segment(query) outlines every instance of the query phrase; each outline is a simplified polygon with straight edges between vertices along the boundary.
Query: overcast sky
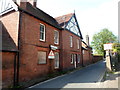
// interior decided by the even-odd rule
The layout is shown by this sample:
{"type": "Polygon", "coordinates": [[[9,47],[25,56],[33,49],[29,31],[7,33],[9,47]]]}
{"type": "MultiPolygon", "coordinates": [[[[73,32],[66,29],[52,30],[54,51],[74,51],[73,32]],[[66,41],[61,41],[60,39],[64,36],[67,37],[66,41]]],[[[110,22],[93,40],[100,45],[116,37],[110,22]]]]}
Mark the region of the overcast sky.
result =
{"type": "Polygon", "coordinates": [[[83,39],[85,42],[85,36],[87,33],[90,37],[90,41],[92,41],[92,37],[95,33],[100,32],[100,30],[104,28],[108,28],[111,31],[117,36],[118,34],[118,1],[120,1],[120,0],[37,0],[37,7],[44,11],[53,17],[56,17],[70,13],[73,13],[75,9],[76,16],[82,33],[84,39],[83,39]]]}

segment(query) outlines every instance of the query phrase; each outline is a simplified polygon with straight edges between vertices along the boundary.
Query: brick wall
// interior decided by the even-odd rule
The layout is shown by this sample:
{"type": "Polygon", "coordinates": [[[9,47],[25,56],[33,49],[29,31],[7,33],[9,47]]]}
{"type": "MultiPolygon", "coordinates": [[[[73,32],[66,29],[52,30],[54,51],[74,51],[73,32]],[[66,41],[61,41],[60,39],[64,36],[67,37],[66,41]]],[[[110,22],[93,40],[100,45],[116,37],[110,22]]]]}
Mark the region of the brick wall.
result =
{"type": "MultiPolygon", "coordinates": [[[[81,41],[80,37],[77,36],[66,30],[62,31],[58,30],[58,29],[51,26],[27,14],[23,13],[22,14],[22,20],[20,32],[20,69],[20,73],[19,71],[20,76],[19,78],[21,83],[28,83],[26,82],[32,80],[36,79],[41,78],[52,72],[59,70],[54,68],[54,60],[50,60],[48,59],[48,55],[50,51],[50,45],[53,45],[58,47],[60,49],[53,51],[55,52],[59,52],[60,54],[60,69],[69,69],[74,68],[74,64],[71,64],[71,54],[80,54],[80,63],[77,63],[78,68],[81,65],[82,61],[81,45],[81,41]],[[47,61],[47,63],[45,64],[38,64],[38,51],[46,51],[47,53],[47,57],[46,55],[47,61]],[[44,24],[46,29],[46,40],[47,41],[43,42],[39,40],[40,36],[40,23],[44,24]],[[59,41],[62,43],[58,45],[54,44],[54,30],[60,31],[59,32],[60,36],[59,41]],[[70,46],[70,35],[73,36],[73,46],[71,49],[70,46]],[[80,39],[80,49],[77,49],[77,39],[80,39]]],[[[2,20],[3,23],[6,27],[11,36],[16,44],[17,46],[18,40],[18,32],[19,16],[19,12],[12,12],[3,17],[2,20]]],[[[3,74],[7,76],[5,77],[8,77],[7,72],[9,75],[8,71],[3,70],[3,74]]],[[[9,53],[8,58],[6,55],[6,59],[8,62],[9,58],[9,55],[12,57],[14,56],[10,54],[9,53]]],[[[13,77],[11,76],[9,76],[11,82],[13,79],[13,77]]],[[[7,81],[4,77],[5,82],[9,81],[9,78],[7,81]]],[[[5,57],[2,59],[5,60],[5,57]]],[[[11,71],[12,75],[13,73],[12,72],[14,71],[11,71]]],[[[13,60],[13,58],[10,59],[13,60]]],[[[10,71],[9,68],[8,70],[10,71]]],[[[5,62],[4,64],[6,64],[5,62]]],[[[12,68],[13,70],[13,67],[12,68]]]]}
{"type": "MultiPolygon", "coordinates": [[[[27,14],[23,13],[22,16],[22,26],[21,26],[22,28],[20,34],[21,34],[20,38],[21,36],[20,43],[20,80],[21,82],[25,82],[33,79],[40,78],[41,78],[49,73],[56,71],[54,67],[54,60],[50,60],[48,59],[48,55],[50,51],[50,47],[48,46],[52,45],[57,46],[59,48],[60,48],[59,45],[55,45],[54,42],[54,30],[56,30],[61,31],[59,30],[58,29],[51,26],[27,14]],[[45,64],[38,64],[38,51],[46,51],[47,53],[47,57],[46,55],[47,61],[47,63],[45,64]],[[46,40],[47,41],[43,42],[39,40],[40,38],[40,23],[44,24],[45,25],[46,35],[46,40]]],[[[56,51],[59,52],[59,50],[56,51]]],[[[55,50],[54,52],[56,52],[55,50]]]]}
{"type": "Polygon", "coordinates": [[[1,55],[2,53],[2,87],[8,87],[13,85],[13,81],[14,71],[14,65],[15,53],[9,52],[0,52],[1,55]]]}
{"type": "Polygon", "coordinates": [[[101,60],[103,60],[103,56],[94,55],[93,58],[93,62],[97,62],[101,60]]]}
{"type": "Polygon", "coordinates": [[[63,67],[61,68],[65,69],[69,69],[74,68],[74,64],[71,64],[71,54],[80,54],[80,63],[77,63],[78,68],[81,64],[82,62],[81,44],[81,41],[80,37],[77,36],[66,30],[63,30],[62,33],[62,61],[63,67]],[[73,47],[70,47],[70,36],[73,36],[73,47]],[[80,39],[80,49],[77,49],[77,39],[80,39]]]}
{"type": "Polygon", "coordinates": [[[83,65],[85,66],[93,63],[93,56],[91,52],[91,49],[87,48],[89,49],[82,51],[84,52],[83,57],[83,65]]]}

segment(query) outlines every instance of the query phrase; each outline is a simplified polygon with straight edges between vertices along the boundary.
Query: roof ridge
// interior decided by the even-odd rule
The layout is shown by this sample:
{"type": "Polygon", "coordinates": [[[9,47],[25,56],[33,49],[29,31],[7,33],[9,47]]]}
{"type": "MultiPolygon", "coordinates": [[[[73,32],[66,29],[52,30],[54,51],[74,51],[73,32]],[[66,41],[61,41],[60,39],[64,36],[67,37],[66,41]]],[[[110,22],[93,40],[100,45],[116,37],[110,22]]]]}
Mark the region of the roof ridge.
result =
{"type": "Polygon", "coordinates": [[[65,14],[54,18],[57,18],[65,16],[72,14],[75,14],[73,13],[67,13],[69,14],[65,14]]]}
{"type": "Polygon", "coordinates": [[[54,19],[56,19],[54,17],[44,11],[37,7],[34,7],[37,9],[41,11],[45,14],[54,19]]]}

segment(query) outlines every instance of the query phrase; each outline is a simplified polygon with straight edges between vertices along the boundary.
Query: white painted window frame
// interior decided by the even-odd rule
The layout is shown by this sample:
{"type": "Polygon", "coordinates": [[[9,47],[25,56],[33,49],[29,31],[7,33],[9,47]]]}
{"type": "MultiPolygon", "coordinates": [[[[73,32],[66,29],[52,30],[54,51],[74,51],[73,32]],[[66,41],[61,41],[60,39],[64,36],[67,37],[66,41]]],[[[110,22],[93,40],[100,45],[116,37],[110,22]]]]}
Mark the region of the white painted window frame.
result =
{"type": "Polygon", "coordinates": [[[71,64],[73,64],[74,60],[74,54],[71,54],[71,64]]]}
{"type": "Polygon", "coordinates": [[[85,50],[83,50],[82,53],[85,54],[85,50]]]}
{"type": "Polygon", "coordinates": [[[56,69],[58,69],[60,65],[59,66],[60,62],[59,59],[60,61],[59,55],[60,57],[59,52],[57,52],[54,53],[56,56],[56,53],[58,54],[58,66],[56,66],[57,63],[55,63],[56,62],[54,58],[54,63],[55,64],[54,67],[56,69]]]}
{"type": "Polygon", "coordinates": [[[54,44],[58,44],[57,45],[59,44],[59,31],[55,30],[54,31],[54,40],[54,44]],[[57,31],[58,35],[55,35],[56,34],[55,31],[56,33],[57,31]],[[56,37],[55,36],[57,36],[57,38],[58,39],[55,39],[56,37]],[[58,41],[56,42],[55,40],[56,40],[58,41]]]}
{"type": "Polygon", "coordinates": [[[80,49],[80,41],[81,40],[77,39],[77,49],[80,49]]]}
{"type": "Polygon", "coordinates": [[[80,54],[77,54],[78,63],[80,63],[81,58],[80,60],[80,54]]]}
{"type": "Polygon", "coordinates": [[[73,36],[70,36],[70,47],[73,47],[73,36]]]}
{"type": "MultiPolygon", "coordinates": [[[[45,27],[46,28],[44,24],[40,23],[40,25],[44,26],[44,37],[43,38],[45,39],[38,39],[41,41],[45,42],[46,38],[45,40],[46,36],[46,32],[45,29],[46,31],[45,27]]],[[[40,30],[40,34],[41,36],[41,32],[40,30]]]]}

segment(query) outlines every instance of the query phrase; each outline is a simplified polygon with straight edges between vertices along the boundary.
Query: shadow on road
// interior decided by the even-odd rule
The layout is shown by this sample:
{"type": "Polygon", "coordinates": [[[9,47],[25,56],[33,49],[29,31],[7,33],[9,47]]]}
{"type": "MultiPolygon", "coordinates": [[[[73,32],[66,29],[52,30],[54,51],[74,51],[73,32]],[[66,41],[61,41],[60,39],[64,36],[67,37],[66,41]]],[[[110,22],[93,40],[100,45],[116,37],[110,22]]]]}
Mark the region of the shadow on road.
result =
{"type": "Polygon", "coordinates": [[[59,78],[54,78],[54,79],[43,82],[38,84],[31,87],[29,88],[64,88],[64,87],[66,88],[69,87],[67,88],[71,87],[69,88],[74,87],[72,88],[80,87],[78,88],[85,86],[83,87],[87,86],[89,89],[89,87],[97,85],[98,84],[94,84],[97,82],[101,79],[101,75],[102,77],[106,69],[105,64],[105,62],[104,61],[100,61],[100,62],[90,65],[82,69],[74,71],[74,72],[67,74],[66,74],[63,76],[57,77],[59,78]]]}

